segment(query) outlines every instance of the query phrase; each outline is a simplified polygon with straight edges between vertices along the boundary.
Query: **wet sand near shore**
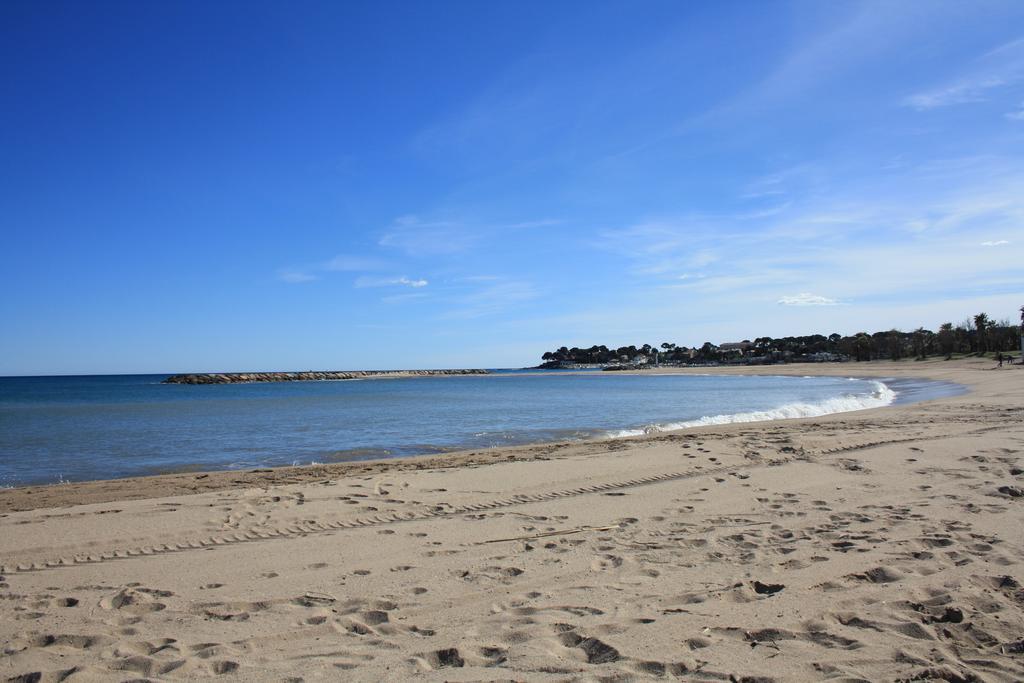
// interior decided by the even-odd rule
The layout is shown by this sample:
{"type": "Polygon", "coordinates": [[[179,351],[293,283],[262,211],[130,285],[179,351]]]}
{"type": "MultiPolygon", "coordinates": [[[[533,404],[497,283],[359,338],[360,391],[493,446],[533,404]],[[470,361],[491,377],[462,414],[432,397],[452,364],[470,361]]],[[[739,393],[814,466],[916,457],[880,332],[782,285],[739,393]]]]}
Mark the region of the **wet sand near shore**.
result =
{"type": "Polygon", "coordinates": [[[174,679],[213,676],[227,680],[618,680],[679,677],[700,680],[1022,680],[1024,671],[1024,367],[974,360],[703,369],[699,372],[922,377],[962,383],[971,393],[935,401],[805,419],[714,426],[627,439],[539,445],[413,458],[255,471],[195,473],[0,491],[0,677],[15,680],[89,680],[174,679]]]}

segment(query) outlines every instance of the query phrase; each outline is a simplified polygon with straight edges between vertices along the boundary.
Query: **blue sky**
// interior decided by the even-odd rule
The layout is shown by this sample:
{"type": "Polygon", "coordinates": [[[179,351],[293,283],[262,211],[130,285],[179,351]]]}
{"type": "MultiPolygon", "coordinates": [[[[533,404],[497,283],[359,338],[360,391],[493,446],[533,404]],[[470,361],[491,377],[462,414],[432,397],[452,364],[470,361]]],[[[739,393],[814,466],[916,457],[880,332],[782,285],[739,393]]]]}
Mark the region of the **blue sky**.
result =
{"type": "Polygon", "coordinates": [[[1024,298],[1024,4],[1017,2],[607,2],[141,3],[13,1],[0,4],[0,320],[0,374],[153,372],[268,369],[516,366],[536,363],[543,351],[563,345],[721,342],[759,336],[931,327],[981,311],[1016,320],[1024,298]]]}

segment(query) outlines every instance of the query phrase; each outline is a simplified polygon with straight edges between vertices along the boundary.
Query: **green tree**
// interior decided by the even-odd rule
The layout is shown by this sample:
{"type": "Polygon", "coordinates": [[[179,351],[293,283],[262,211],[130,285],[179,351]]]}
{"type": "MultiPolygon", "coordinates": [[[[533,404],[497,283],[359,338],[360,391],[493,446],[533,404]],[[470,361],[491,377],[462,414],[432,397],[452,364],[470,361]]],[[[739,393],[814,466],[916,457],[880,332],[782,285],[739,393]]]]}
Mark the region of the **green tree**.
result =
{"type": "Polygon", "coordinates": [[[983,354],[988,351],[988,330],[991,325],[991,321],[987,314],[983,312],[974,316],[973,321],[977,335],[978,345],[978,351],[983,354]]]}
{"type": "Polygon", "coordinates": [[[927,356],[927,348],[931,332],[920,327],[913,332],[912,339],[914,354],[917,359],[925,359],[927,356]]]}
{"type": "Polygon", "coordinates": [[[866,333],[862,332],[856,335],[853,344],[853,348],[854,356],[856,361],[870,361],[873,344],[873,338],[866,333]]]}
{"type": "Polygon", "coordinates": [[[950,359],[954,349],[955,339],[953,325],[950,321],[941,325],[939,330],[938,337],[940,352],[945,355],[947,360],[950,359]]]}
{"type": "Polygon", "coordinates": [[[895,329],[891,329],[886,336],[890,360],[900,360],[903,356],[903,346],[902,333],[895,329]]]}

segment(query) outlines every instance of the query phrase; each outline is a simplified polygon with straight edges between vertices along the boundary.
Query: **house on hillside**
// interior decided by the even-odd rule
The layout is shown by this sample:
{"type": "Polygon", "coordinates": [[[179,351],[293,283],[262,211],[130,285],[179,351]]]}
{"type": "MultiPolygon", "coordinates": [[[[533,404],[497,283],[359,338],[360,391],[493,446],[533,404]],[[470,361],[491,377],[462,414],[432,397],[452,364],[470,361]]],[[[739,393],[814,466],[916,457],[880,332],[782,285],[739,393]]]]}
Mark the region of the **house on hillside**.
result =
{"type": "Polygon", "coordinates": [[[746,356],[753,345],[748,341],[743,341],[741,342],[729,342],[720,344],[718,348],[720,353],[726,357],[746,356]]]}

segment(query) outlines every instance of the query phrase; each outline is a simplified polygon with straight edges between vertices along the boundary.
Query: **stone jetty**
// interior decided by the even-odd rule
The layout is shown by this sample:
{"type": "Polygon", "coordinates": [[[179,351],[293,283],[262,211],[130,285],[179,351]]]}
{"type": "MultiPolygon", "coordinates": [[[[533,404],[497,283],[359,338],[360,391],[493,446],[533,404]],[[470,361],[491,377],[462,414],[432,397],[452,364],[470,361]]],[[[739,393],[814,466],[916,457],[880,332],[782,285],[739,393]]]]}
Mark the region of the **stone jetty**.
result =
{"type": "Polygon", "coordinates": [[[488,374],[488,370],[476,369],[449,369],[443,370],[346,371],[257,372],[245,373],[194,373],[173,375],[162,381],[168,384],[223,384],[267,382],[314,381],[347,380],[382,377],[400,378],[407,377],[453,375],[479,375],[488,374]]]}

